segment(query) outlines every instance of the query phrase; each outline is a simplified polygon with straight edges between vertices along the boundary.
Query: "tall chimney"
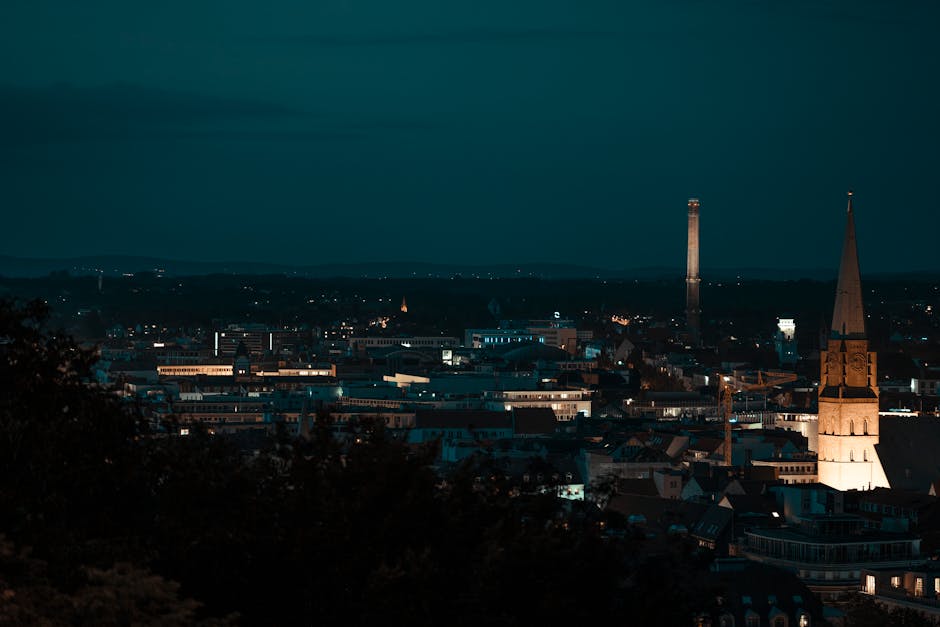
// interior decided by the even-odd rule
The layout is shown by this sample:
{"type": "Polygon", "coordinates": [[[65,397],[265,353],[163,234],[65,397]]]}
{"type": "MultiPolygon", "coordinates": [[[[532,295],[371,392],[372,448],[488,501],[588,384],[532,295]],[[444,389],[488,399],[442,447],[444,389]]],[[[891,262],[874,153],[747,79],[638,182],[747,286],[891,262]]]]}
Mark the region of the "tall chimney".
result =
{"type": "Polygon", "coordinates": [[[700,297],[699,292],[700,288],[699,265],[699,213],[700,201],[696,198],[689,198],[688,203],[688,236],[686,294],[686,321],[689,338],[693,344],[698,344],[700,340],[700,297]]]}

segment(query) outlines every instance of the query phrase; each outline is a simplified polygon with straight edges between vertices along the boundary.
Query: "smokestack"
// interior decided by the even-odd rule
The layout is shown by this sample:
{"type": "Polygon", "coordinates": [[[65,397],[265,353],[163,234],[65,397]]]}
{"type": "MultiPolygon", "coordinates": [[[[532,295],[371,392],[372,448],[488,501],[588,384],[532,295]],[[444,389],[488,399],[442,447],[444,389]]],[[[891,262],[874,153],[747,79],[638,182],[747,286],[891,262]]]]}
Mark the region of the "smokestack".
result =
{"type": "Polygon", "coordinates": [[[696,198],[689,198],[688,203],[688,237],[687,260],[686,297],[686,322],[688,335],[691,342],[697,345],[700,340],[700,308],[699,291],[700,287],[699,266],[699,213],[700,201],[696,198]]]}

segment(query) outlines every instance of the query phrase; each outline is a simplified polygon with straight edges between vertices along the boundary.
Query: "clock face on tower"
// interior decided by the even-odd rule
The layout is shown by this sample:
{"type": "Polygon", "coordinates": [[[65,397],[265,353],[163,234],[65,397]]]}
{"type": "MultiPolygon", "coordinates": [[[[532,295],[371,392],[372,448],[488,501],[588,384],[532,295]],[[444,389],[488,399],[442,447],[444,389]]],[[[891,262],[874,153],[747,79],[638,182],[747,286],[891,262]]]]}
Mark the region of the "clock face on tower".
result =
{"type": "Polygon", "coordinates": [[[863,371],[867,364],[867,360],[865,355],[861,353],[854,353],[851,359],[851,367],[854,371],[859,372],[863,371]]]}

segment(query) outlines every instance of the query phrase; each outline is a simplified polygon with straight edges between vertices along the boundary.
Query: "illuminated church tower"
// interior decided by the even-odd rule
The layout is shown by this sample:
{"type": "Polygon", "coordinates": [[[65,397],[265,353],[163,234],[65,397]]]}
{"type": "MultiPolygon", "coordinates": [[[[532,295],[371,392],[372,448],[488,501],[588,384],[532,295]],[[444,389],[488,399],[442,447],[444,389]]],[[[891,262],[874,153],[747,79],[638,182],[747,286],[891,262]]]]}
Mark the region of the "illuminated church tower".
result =
{"type": "Polygon", "coordinates": [[[852,192],[849,192],[847,220],[832,323],[827,349],[821,356],[821,372],[819,390],[818,441],[818,472],[819,482],[841,490],[888,487],[888,482],[875,448],[879,441],[879,393],[877,385],[877,355],[869,350],[865,324],[852,203],[852,192]]]}

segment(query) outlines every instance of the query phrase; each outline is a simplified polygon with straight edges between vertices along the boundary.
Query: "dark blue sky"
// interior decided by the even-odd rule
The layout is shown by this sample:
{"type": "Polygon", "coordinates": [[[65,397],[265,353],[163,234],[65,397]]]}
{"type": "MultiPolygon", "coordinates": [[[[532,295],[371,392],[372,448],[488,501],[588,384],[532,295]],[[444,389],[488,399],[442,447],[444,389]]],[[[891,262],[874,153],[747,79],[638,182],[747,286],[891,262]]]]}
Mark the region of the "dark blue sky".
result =
{"type": "Polygon", "coordinates": [[[7,0],[0,4],[0,198],[6,235],[0,252],[26,257],[109,253],[301,263],[402,260],[484,263],[555,261],[619,267],[684,266],[685,199],[694,194],[702,199],[702,275],[711,267],[837,267],[847,188],[855,188],[862,272],[940,268],[934,247],[940,150],[940,39],[938,2],[591,0],[367,0],[272,2],[166,0],[156,3],[7,0]]]}

